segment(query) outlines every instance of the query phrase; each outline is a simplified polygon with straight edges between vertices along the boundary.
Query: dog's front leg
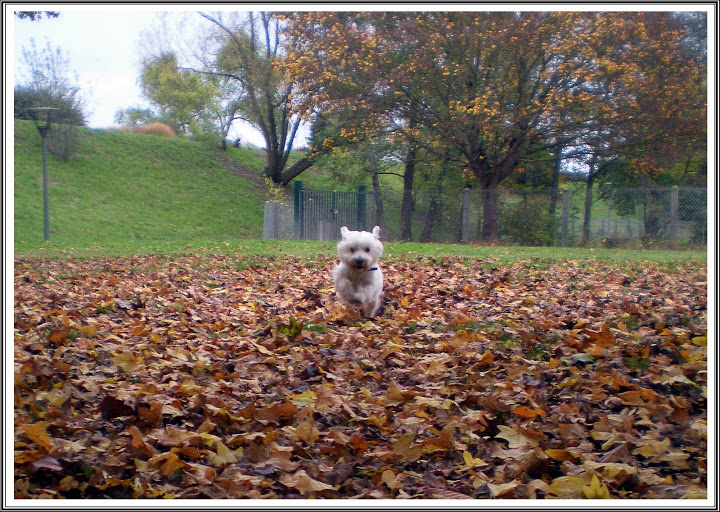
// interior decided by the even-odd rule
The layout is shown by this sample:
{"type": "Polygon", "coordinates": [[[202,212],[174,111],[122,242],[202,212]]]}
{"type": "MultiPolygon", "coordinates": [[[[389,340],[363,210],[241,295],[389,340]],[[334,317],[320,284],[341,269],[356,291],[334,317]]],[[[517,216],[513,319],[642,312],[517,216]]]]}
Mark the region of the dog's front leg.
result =
{"type": "Polygon", "coordinates": [[[381,307],[382,302],[382,298],[367,297],[366,301],[363,304],[362,309],[363,315],[367,318],[374,318],[378,313],[381,307]]]}

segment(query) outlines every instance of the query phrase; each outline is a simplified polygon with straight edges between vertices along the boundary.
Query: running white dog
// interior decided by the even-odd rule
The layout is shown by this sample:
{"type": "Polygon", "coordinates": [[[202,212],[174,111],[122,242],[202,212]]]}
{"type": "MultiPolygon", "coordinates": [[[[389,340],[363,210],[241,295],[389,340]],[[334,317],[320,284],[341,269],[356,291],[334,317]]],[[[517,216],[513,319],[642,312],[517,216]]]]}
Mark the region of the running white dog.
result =
{"type": "Polygon", "coordinates": [[[382,304],[383,274],[377,263],[383,251],[383,246],[379,239],[379,227],[375,226],[371,233],[366,231],[351,231],[344,225],[341,229],[342,238],[337,247],[340,262],[333,270],[332,274],[334,279],[336,291],[342,300],[348,304],[359,308],[365,317],[372,318],[380,311],[382,304]]]}

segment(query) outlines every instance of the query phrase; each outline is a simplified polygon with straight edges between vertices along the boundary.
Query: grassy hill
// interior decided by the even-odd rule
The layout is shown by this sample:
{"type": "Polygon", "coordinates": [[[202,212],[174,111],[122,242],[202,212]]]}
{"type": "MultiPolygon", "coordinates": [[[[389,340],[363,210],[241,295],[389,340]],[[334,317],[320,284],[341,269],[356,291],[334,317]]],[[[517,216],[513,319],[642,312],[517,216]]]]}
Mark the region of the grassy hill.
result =
{"type": "MultiPolygon", "coordinates": [[[[168,138],[115,131],[99,131],[82,129],[79,152],[67,162],[48,154],[51,242],[55,248],[90,247],[96,244],[108,248],[143,250],[168,242],[180,240],[202,244],[261,237],[265,187],[260,176],[265,157],[258,150],[230,148],[226,153],[208,144],[180,138],[168,138]]],[[[42,178],[41,139],[32,122],[16,120],[14,152],[14,236],[16,253],[34,252],[43,245],[42,178]]]]}
{"type": "MultiPolygon", "coordinates": [[[[225,152],[208,144],[181,138],[168,138],[117,131],[81,130],[79,152],[67,162],[48,154],[51,239],[48,245],[43,240],[41,138],[32,122],[15,120],[13,191],[14,195],[14,254],[56,257],[63,254],[79,256],[111,256],[151,253],[174,253],[209,249],[263,255],[290,253],[307,256],[334,253],[333,244],[324,242],[262,240],[263,206],[267,196],[267,187],[261,176],[265,161],[263,151],[244,148],[230,148],[225,152]]],[[[509,259],[566,257],[571,258],[595,257],[625,260],[706,259],[704,252],[615,251],[586,249],[521,248],[405,243],[394,243],[386,245],[388,257],[396,254],[440,256],[453,255],[509,259]]],[[[312,168],[300,177],[308,188],[352,188],[346,183],[340,183],[326,170],[312,168]]],[[[396,182],[383,183],[387,211],[399,212],[400,196],[396,182]]]]}

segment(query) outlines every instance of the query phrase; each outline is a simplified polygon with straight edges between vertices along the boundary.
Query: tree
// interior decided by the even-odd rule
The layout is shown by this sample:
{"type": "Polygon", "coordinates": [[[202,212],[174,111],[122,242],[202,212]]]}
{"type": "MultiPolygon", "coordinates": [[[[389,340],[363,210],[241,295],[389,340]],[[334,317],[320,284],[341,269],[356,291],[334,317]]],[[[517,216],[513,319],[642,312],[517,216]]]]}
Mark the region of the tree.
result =
{"type": "Polygon", "coordinates": [[[179,68],[176,55],[172,53],[163,53],[162,55],[148,59],[142,64],[141,83],[143,93],[159,110],[159,119],[168,124],[174,125],[177,130],[188,135],[201,133],[208,124],[212,124],[212,104],[216,94],[216,89],[213,83],[207,80],[202,80],[197,74],[179,68]]]}
{"type": "MultiPolygon", "coordinates": [[[[302,84],[297,92],[296,108],[310,118],[321,115],[335,123],[340,137],[350,141],[390,138],[397,144],[404,144],[404,149],[400,152],[403,165],[403,194],[401,206],[401,228],[399,239],[409,241],[412,237],[412,216],[415,201],[413,187],[419,153],[426,141],[419,141],[420,128],[416,119],[417,101],[409,95],[395,94],[395,90],[382,81],[382,71],[391,69],[416,55],[417,45],[413,38],[401,36],[405,28],[401,17],[380,18],[370,13],[313,13],[309,15],[298,14],[288,15],[289,26],[287,31],[290,38],[288,57],[284,62],[289,81],[302,84]],[[381,29],[399,36],[385,39],[380,44],[367,34],[377,34],[381,29]],[[322,40],[325,46],[313,48],[312,40],[322,40]],[[306,30],[311,27],[313,39],[307,39],[306,30]]],[[[412,82],[407,82],[406,87],[412,87],[412,82]]]]}
{"type": "Polygon", "coordinates": [[[323,146],[312,146],[295,164],[289,165],[289,159],[302,119],[290,109],[293,84],[286,81],[277,66],[283,58],[283,43],[280,33],[281,18],[271,13],[258,13],[248,12],[243,24],[237,20],[225,21],[221,15],[199,14],[219,31],[212,36],[220,41],[215,61],[203,68],[191,68],[195,73],[228,79],[244,92],[237,104],[239,114],[260,132],[264,140],[267,164],[264,173],[273,183],[285,185],[311,166],[319,154],[324,151],[323,146]]]}
{"type": "Polygon", "coordinates": [[[139,107],[130,107],[126,109],[119,109],[115,114],[114,118],[115,122],[122,125],[126,125],[132,128],[138,126],[155,122],[161,122],[158,116],[151,109],[139,107]]]}
{"type": "MultiPolygon", "coordinates": [[[[614,17],[607,16],[596,20],[592,52],[595,57],[593,61],[602,71],[594,81],[588,81],[585,87],[593,89],[598,100],[583,106],[588,119],[579,138],[587,149],[591,163],[587,177],[583,239],[588,242],[593,184],[608,173],[636,175],[636,181],[646,184],[656,182],[662,173],[694,150],[704,147],[706,128],[706,74],[701,53],[696,46],[688,46],[685,34],[695,27],[682,25],[687,18],[672,16],[667,13],[637,13],[624,19],[624,23],[614,17]]],[[[655,233],[659,228],[648,222],[645,233],[655,233]]]]}
{"type": "Polygon", "coordinates": [[[300,85],[299,110],[352,110],[366,132],[377,132],[378,125],[393,124],[396,133],[429,147],[454,146],[463,156],[465,169],[479,184],[483,199],[482,237],[489,242],[497,239],[499,222],[498,187],[524,162],[547,150],[579,154],[590,148],[627,152],[648,145],[648,141],[679,137],[688,118],[697,111],[684,93],[698,86],[698,69],[680,62],[669,15],[662,13],[629,16],[625,13],[505,12],[483,13],[432,12],[426,13],[302,13],[291,18],[290,32],[297,42],[288,57],[288,74],[300,85]],[[663,73],[674,78],[671,86],[654,89],[663,73]],[[689,79],[683,84],[674,79],[683,73],[689,79]],[[668,62],[679,67],[670,71],[663,71],[668,62]]]}
{"type": "Polygon", "coordinates": [[[78,135],[76,127],[86,125],[85,103],[82,97],[77,76],[71,77],[68,56],[58,47],[53,48],[49,41],[43,49],[38,49],[35,39],[31,39],[29,48],[23,47],[22,53],[25,66],[19,74],[20,79],[14,90],[14,114],[17,119],[32,119],[32,107],[52,107],[51,121],[52,127],[48,136],[48,148],[50,152],[66,160],[70,159],[76,149],[78,135]]]}
{"type": "Polygon", "coordinates": [[[28,19],[31,21],[37,21],[41,20],[44,16],[48,18],[57,18],[61,13],[54,11],[18,11],[14,14],[20,19],[28,19]]]}

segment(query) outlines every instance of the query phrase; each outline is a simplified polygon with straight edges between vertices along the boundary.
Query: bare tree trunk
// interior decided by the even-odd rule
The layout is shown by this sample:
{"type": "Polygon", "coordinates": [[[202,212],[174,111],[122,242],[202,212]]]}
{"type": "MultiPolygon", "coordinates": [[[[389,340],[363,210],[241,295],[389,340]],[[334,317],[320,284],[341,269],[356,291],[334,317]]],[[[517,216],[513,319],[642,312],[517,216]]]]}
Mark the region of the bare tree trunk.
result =
{"type": "Polygon", "coordinates": [[[481,237],[483,241],[493,243],[498,241],[499,223],[499,195],[498,184],[492,179],[490,182],[481,184],[481,191],[483,210],[482,228],[481,237]]]}
{"type": "Polygon", "coordinates": [[[428,208],[425,216],[423,230],[419,239],[420,242],[429,242],[430,240],[432,229],[434,228],[441,206],[439,189],[430,190],[428,208]]]}
{"type": "MultiPolygon", "coordinates": [[[[442,210],[442,184],[451,166],[450,158],[450,151],[446,149],[440,172],[435,176],[433,187],[429,193],[429,200],[428,207],[424,221],[423,230],[418,241],[425,242],[430,241],[432,230],[434,228],[442,210]]],[[[458,222],[458,234],[461,233],[461,222],[458,222]]],[[[459,234],[457,238],[459,241],[461,237],[459,234]]]]}

